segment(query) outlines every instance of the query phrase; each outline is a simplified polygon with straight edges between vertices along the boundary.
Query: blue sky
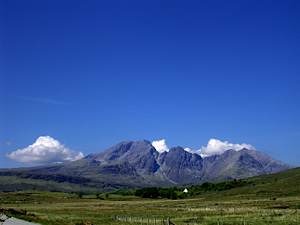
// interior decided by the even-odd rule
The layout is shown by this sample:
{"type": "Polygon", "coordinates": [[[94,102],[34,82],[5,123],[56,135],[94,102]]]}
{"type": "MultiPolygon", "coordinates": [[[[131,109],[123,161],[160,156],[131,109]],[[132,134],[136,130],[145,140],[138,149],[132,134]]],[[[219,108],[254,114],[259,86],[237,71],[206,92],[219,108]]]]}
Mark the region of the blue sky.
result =
{"type": "Polygon", "coordinates": [[[206,144],[211,137],[235,143],[248,143],[278,159],[294,165],[300,165],[300,25],[300,1],[276,1],[154,1],[38,1],[5,0],[0,3],[0,146],[0,167],[10,167],[22,165],[7,158],[6,153],[31,145],[39,136],[49,135],[72,149],[86,154],[100,151],[120,141],[143,139],[153,140],[165,138],[169,146],[180,145],[185,147],[198,148],[206,144]]]}

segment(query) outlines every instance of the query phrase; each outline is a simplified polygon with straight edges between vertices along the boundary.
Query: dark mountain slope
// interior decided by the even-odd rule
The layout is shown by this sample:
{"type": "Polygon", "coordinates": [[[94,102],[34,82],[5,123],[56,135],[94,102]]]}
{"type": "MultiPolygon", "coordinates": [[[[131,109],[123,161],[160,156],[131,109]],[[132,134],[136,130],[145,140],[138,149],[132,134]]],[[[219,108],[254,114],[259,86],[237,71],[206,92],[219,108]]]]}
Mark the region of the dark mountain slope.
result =
{"type": "Polygon", "coordinates": [[[270,157],[263,153],[258,151],[244,149],[239,151],[229,150],[220,155],[204,158],[205,173],[205,180],[219,180],[250,177],[258,175],[263,174],[275,173],[289,168],[288,166],[278,161],[274,160],[270,157]]]}
{"type": "Polygon", "coordinates": [[[160,167],[160,172],[165,175],[168,179],[176,184],[189,183],[197,183],[201,182],[203,175],[203,160],[200,156],[196,154],[192,154],[186,151],[180,147],[172,148],[169,152],[165,152],[161,154],[158,160],[160,167]]]}

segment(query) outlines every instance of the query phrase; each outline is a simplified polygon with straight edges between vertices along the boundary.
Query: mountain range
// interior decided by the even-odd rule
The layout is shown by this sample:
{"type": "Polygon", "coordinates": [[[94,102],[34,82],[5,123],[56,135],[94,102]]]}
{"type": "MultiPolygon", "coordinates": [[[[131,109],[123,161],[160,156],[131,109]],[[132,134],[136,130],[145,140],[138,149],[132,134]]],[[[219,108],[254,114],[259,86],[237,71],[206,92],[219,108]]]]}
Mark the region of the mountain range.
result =
{"type": "MultiPolygon", "coordinates": [[[[261,152],[244,148],[238,151],[229,149],[222,154],[202,157],[198,154],[189,152],[178,146],[164,152],[158,152],[152,144],[146,140],[139,141],[125,141],[115,145],[97,154],[91,154],[81,159],[75,161],[35,167],[26,168],[4,169],[0,170],[0,177],[13,177],[25,179],[48,181],[59,183],[80,185],[82,187],[102,189],[131,188],[135,187],[156,186],[168,186],[192,184],[232,179],[239,179],[258,175],[274,173],[288,169],[289,166],[279,161],[273,159],[269,156],[261,152]]],[[[0,190],[5,189],[5,185],[0,186],[0,190]]]]}

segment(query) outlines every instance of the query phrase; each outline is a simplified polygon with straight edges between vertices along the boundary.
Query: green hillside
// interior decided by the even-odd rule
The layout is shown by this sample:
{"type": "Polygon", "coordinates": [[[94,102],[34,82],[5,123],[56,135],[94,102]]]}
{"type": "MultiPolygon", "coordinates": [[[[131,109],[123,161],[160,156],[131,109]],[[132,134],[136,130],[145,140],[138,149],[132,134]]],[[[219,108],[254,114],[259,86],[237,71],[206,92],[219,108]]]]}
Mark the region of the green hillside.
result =
{"type": "Polygon", "coordinates": [[[254,194],[258,196],[262,195],[262,196],[266,195],[289,196],[296,196],[300,195],[300,168],[295,168],[293,169],[287,170],[279,173],[249,178],[247,180],[251,184],[244,187],[233,189],[227,192],[227,193],[231,195],[242,194],[254,194]]]}
{"type": "MultiPolygon", "coordinates": [[[[213,195],[218,195],[218,193],[223,196],[237,196],[241,195],[246,196],[251,196],[253,195],[258,197],[260,196],[264,197],[265,196],[276,196],[280,197],[285,196],[300,196],[300,168],[293,168],[295,169],[290,169],[279,173],[259,176],[241,180],[239,182],[231,181],[216,183],[215,185],[220,187],[221,191],[200,191],[201,194],[208,194],[213,193],[213,195]],[[226,190],[226,186],[222,191],[222,187],[228,183],[228,187],[226,190]],[[236,188],[233,184],[237,183],[236,188]]],[[[201,190],[201,186],[204,185],[194,186],[201,190]]]]}
{"type": "Polygon", "coordinates": [[[47,191],[68,192],[95,192],[98,190],[95,188],[89,187],[67,182],[57,182],[49,180],[49,181],[41,179],[19,178],[21,177],[13,176],[0,176],[0,191],[5,192],[26,191],[47,191]]]}
{"type": "Polygon", "coordinates": [[[260,176],[239,180],[230,180],[221,182],[213,183],[206,182],[200,185],[194,185],[182,187],[162,188],[144,188],[136,190],[136,195],[145,198],[168,198],[172,199],[189,198],[194,198],[206,196],[212,198],[228,197],[233,198],[242,196],[245,197],[250,197],[255,196],[256,198],[263,197],[267,197],[274,198],[288,196],[296,196],[300,195],[300,168],[295,168],[280,173],[260,176]],[[188,189],[187,195],[182,192],[184,188],[188,189]]]}

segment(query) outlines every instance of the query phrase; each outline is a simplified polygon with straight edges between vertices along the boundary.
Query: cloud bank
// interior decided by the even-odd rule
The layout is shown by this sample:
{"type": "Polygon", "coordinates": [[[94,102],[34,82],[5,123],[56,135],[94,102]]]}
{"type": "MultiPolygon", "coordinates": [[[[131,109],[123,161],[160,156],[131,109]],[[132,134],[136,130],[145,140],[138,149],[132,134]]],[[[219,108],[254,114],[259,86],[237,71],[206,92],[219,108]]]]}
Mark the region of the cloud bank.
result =
{"type": "Polygon", "coordinates": [[[160,153],[162,153],[166,151],[167,153],[169,150],[169,149],[166,143],[166,140],[164,139],[160,139],[162,140],[156,140],[152,142],[153,147],[160,153]]]}
{"type": "Polygon", "coordinates": [[[249,150],[255,150],[255,149],[252,145],[243,143],[241,144],[234,144],[227,141],[223,141],[216,139],[213,138],[209,140],[206,146],[202,146],[200,150],[198,150],[198,151],[202,157],[205,157],[213,155],[218,155],[222,154],[226,151],[228,150],[232,150],[239,151],[245,148],[249,150]]]}
{"type": "Polygon", "coordinates": [[[62,144],[57,140],[49,136],[39,136],[34,143],[25,148],[16,150],[12,152],[7,155],[9,158],[18,162],[27,163],[41,164],[48,163],[59,162],[72,161],[80,159],[84,156],[82,152],[76,152],[69,149],[62,144]]]}
{"type": "MultiPolygon", "coordinates": [[[[197,150],[188,147],[183,149],[185,150],[185,151],[198,154],[202,157],[206,157],[214,155],[218,155],[222,154],[226,151],[228,150],[232,150],[239,151],[245,148],[249,150],[256,150],[255,147],[249,144],[244,143],[240,144],[231,143],[227,141],[223,141],[213,138],[208,141],[207,146],[203,146],[199,149],[195,149],[197,150]]],[[[164,138],[160,140],[157,140],[152,142],[152,144],[159,153],[166,152],[164,151],[169,151],[169,149],[164,138]]]]}

